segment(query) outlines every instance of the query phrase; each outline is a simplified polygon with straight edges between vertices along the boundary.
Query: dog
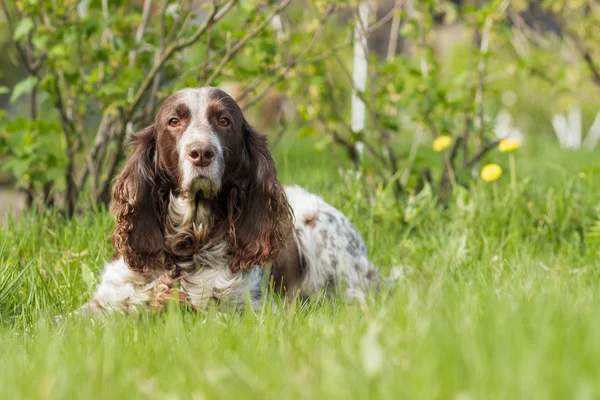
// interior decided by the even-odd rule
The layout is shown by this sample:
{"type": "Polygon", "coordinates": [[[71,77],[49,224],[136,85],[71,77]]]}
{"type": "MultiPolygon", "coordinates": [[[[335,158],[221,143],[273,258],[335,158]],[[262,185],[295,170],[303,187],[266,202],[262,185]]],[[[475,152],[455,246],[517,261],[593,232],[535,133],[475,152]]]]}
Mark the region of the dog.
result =
{"type": "Polygon", "coordinates": [[[265,267],[270,267],[270,286],[291,301],[297,296],[313,298],[326,294],[339,296],[349,301],[364,301],[369,291],[378,287],[379,271],[368,259],[366,246],[359,232],[342,213],[319,197],[297,186],[284,187],[279,181],[266,138],[255,131],[246,120],[240,108],[228,94],[214,87],[184,89],[173,94],[159,107],[154,124],[130,136],[131,151],[114,185],[112,209],[117,225],[113,237],[115,256],[105,267],[101,280],[91,300],[76,313],[144,311],[159,308],[173,298],[202,310],[212,303],[220,307],[256,307],[264,298],[265,267]]]}

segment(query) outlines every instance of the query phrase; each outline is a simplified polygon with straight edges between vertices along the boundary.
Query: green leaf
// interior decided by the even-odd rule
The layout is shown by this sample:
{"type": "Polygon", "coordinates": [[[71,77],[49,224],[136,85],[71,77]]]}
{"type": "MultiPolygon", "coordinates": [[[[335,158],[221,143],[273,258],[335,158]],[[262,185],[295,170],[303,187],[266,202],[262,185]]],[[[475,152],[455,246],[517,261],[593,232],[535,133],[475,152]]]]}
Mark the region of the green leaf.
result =
{"type": "Polygon", "coordinates": [[[300,137],[305,138],[313,135],[316,131],[315,127],[311,125],[307,125],[299,129],[299,133],[300,137]]]}
{"type": "Polygon", "coordinates": [[[34,23],[32,19],[28,17],[27,17],[20,20],[14,32],[14,36],[13,37],[15,41],[17,41],[23,38],[29,34],[34,27],[34,23]]]}
{"type": "Polygon", "coordinates": [[[10,89],[8,87],[4,86],[0,86],[0,94],[5,94],[10,92],[10,89]]]}
{"type": "Polygon", "coordinates": [[[35,77],[28,77],[15,85],[12,94],[10,98],[10,102],[14,102],[22,95],[30,93],[37,83],[38,83],[38,79],[35,77]]]}
{"type": "Polygon", "coordinates": [[[50,48],[49,55],[53,58],[58,58],[56,59],[65,58],[67,55],[67,51],[66,47],[62,44],[58,44],[58,45],[53,46],[50,48]]]}
{"type": "Polygon", "coordinates": [[[594,245],[599,245],[600,243],[600,218],[599,220],[595,222],[595,223],[586,233],[585,237],[585,241],[587,244],[594,245]]]}
{"type": "Polygon", "coordinates": [[[33,43],[35,49],[42,51],[46,49],[48,46],[49,38],[48,34],[36,33],[32,39],[32,45],[33,43]]]}

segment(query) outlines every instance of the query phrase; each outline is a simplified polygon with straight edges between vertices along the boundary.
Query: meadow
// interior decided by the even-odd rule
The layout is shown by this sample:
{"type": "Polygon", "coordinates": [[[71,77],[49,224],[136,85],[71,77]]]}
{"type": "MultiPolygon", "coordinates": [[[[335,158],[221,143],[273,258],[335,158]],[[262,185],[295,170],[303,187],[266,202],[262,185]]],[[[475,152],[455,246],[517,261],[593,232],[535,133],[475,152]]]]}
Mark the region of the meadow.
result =
{"type": "Polygon", "coordinates": [[[111,256],[112,217],[102,208],[67,220],[52,212],[32,212],[7,220],[0,229],[0,397],[8,399],[83,398],[139,399],[272,398],[300,399],[385,398],[433,399],[600,398],[600,247],[588,235],[600,212],[600,171],[597,152],[561,150],[553,140],[531,140],[516,152],[517,187],[510,186],[506,160],[500,153],[491,157],[505,167],[505,175],[493,184],[478,181],[467,188],[457,189],[446,206],[441,206],[427,189],[397,204],[385,188],[375,186],[373,195],[367,197],[361,177],[340,172],[328,152],[318,153],[307,139],[280,142],[274,152],[282,182],[299,184],[322,196],[349,216],[365,238],[372,261],[380,266],[384,279],[393,267],[398,276],[393,286],[384,284],[365,309],[333,300],[296,305],[286,310],[276,299],[264,303],[263,309],[244,313],[195,312],[173,305],[163,313],[140,316],[115,316],[104,322],[70,318],[57,327],[51,317],[75,309],[90,296],[104,261],[111,256]]]}

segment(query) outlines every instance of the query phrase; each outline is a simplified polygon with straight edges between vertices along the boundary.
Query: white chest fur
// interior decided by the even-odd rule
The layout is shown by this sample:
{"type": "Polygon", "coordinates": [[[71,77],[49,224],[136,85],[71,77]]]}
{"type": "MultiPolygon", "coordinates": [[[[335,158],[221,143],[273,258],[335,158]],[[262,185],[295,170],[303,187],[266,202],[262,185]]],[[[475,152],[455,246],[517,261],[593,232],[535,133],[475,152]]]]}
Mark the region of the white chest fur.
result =
{"type": "Polygon", "coordinates": [[[169,207],[166,242],[173,235],[192,234],[198,243],[207,242],[204,246],[195,253],[190,260],[176,262],[177,266],[183,271],[180,282],[182,290],[192,304],[197,307],[201,307],[212,300],[238,305],[243,304],[247,298],[253,300],[260,296],[260,285],[262,277],[262,271],[258,268],[246,273],[232,273],[230,269],[232,258],[230,244],[227,240],[207,241],[208,227],[210,215],[210,209],[201,203],[197,204],[193,199],[172,196],[169,207]]]}
{"type": "Polygon", "coordinates": [[[81,312],[96,309],[131,311],[161,305],[173,295],[173,288],[178,287],[180,298],[190,302],[194,307],[203,308],[212,302],[230,306],[243,307],[247,300],[254,304],[260,300],[261,294],[262,271],[259,267],[247,272],[231,273],[230,266],[232,258],[230,246],[228,240],[207,241],[210,212],[209,208],[196,206],[194,199],[172,196],[169,206],[168,215],[165,227],[165,242],[190,235],[199,243],[206,242],[197,252],[176,262],[181,272],[179,277],[173,279],[170,271],[153,271],[143,274],[130,270],[122,258],[107,264],[92,301],[82,308],[81,312]]]}

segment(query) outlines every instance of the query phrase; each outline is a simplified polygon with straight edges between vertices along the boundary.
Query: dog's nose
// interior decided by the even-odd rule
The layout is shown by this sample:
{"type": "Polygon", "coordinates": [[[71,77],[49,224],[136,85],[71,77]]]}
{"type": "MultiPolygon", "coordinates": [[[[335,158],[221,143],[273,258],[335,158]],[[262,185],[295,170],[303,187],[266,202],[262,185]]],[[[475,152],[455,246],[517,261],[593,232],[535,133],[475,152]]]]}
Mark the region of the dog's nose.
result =
{"type": "Polygon", "coordinates": [[[216,154],[216,149],[213,145],[201,144],[191,144],[188,148],[188,157],[191,162],[195,165],[199,167],[208,167],[214,159],[216,154]]]}

